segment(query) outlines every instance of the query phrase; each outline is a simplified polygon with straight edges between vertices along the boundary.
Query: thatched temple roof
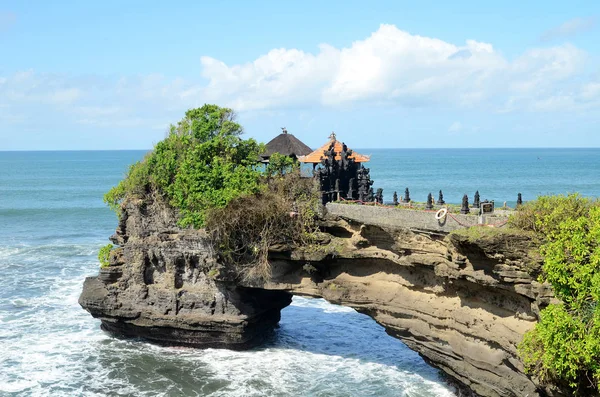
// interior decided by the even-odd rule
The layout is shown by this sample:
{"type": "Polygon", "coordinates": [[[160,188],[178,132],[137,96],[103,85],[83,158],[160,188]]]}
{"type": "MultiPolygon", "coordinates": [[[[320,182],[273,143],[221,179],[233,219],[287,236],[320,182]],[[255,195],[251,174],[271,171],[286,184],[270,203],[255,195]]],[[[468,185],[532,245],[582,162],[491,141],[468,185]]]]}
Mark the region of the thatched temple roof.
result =
{"type": "Polygon", "coordinates": [[[282,128],[283,132],[266,144],[265,152],[261,156],[264,162],[268,162],[269,157],[274,153],[278,153],[295,158],[306,155],[312,152],[312,149],[306,145],[293,135],[288,133],[286,129],[282,128]]]}

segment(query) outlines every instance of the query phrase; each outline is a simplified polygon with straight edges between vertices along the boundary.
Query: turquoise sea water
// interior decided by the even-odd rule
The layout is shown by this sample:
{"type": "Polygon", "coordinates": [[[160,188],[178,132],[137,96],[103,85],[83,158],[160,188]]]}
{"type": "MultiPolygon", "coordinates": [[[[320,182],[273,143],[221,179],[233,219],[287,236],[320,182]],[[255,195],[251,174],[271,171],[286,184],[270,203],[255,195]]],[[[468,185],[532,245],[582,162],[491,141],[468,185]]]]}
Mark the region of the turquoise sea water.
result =
{"type": "Polygon", "coordinates": [[[460,203],[463,195],[467,193],[471,201],[476,190],[479,190],[482,199],[494,200],[501,205],[506,200],[508,205],[514,205],[519,191],[523,196],[523,201],[531,200],[539,195],[578,192],[587,196],[600,196],[600,149],[382,149],[370,150],[366,149],[358,152],[371,155],[372,160],[366,166],[371,168],[371,176],[375,181],[375,188],[380,187],[384,189],[384,199],[391,201],[393,192],[397,191],[400,198],[404,193],[404,189],[408,186],[412,200],[425,202],[430,191],[437,200],[437,193],[441,189],[447,202],[460,203]]]}
{"type": "MultiPolygon", "coordinates": [[[[332,305],[322,300],[295,298],[293,304],[282,312],[281,327],[275,331],[265,346],[246,352],[222,350],[200,350],[158,347],[141,341],[115,339],[100,331],[99,324],[78,306],[77,299],[85,276],[98,273],[97,252],[116,228],[116,217],[102,204],[102,194],[121,179],[129,164],[143,157],[143,151],[102,152],[0,152],[0,347],[0,396],[368,396],[453,396],[439,375],[399,341],[390,337],[371,319],[350,309],[332,305]]],[[[424,200],[428,192],[443,190],[447,201],[457,203],[465,192],[471,196],[478,189],[482,198],[513,202],[520,191],[526,201],[540,194],[577,191],[592,197],[600,193],[600,149],[445,150],[356,150],[372,156],[371,173],[377,187],[382,187],[387,201],[395,189],[400,195],[408,185],[414,200],[424,200]]]]}

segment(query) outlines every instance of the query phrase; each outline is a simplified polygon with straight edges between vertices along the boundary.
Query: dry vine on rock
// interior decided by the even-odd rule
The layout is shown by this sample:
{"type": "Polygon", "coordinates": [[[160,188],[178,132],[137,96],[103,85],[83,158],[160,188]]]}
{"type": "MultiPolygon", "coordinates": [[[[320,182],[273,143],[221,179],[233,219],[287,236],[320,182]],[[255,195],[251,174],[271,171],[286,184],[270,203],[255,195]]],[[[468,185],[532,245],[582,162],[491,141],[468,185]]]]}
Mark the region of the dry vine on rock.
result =
{"type": "Polygon", "coordinates": [[[312,242],[318,229],[316,224],[318,201],[318,197],[313,178],[302,178],[298,169],[286,174],[269,179],[265,188],[259,194],[242,196],[232,201],[224,208],[217,208],[209,212],[206,222],[206,228],[210,235],[223,263],[234,268],[239,276],[248,282],[267,281],[271,275],[271,269],[268,257],[270,248],[276,245],[303,245],[312,242]]]}

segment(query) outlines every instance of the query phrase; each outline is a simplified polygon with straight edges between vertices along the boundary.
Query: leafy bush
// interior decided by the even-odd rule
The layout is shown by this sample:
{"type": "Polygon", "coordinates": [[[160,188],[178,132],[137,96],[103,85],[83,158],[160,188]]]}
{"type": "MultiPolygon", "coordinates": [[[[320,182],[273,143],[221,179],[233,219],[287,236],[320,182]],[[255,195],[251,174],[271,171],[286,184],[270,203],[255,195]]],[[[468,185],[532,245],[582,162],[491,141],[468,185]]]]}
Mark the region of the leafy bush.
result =
{"type": "Polygon", "coordinates": [[[562,221],[582,216],[587,213],[597,201],[582,197],[578,193],[566,195],[542,196],[519,207],[515,214],[511,215],[509,222],[509,226],[525,230],[534,231],[546,236],[552,233],[562,221]]]}
{"type": "Polygon", "coordinates": [[[159,143],[141,162],[132,165],[125,179],[103,196],[106,203],[118,212],[121,204],[126,197],[143,197],[150,193],[159,194],[167,200],[169,204],[180,211],[179,225],[183,226],[204,227],[207,209],[225,207],[230,201],[240,196],[258,193],[261,189],[261,173],[258,167],[258,157],[264,148],[252,139],[241,139],[242,127],[236,123],[233,110],[212,105],[205,105],[200,108],[188,110],[183,119],[176,125],[171,125],[169,136],[159,143]]]}
{"type": "Polygon", "coordinates": [[[127,175],[120,183],[104,195],[104,202],[109,205],[110,208],[118,214],[120,213],[120,204],[127,195],[134,197],[143,197],[148,192],[149,186],[149,168],[146,160],[142,160],[131,165],[127,175]]]}
{"type": "Polygon", "coordinates": [[[552,284],[556,296],[562,303],[550,305],[540,312],[540,320],[534,329],[528,332],[519,347],[526,369],[544,382],[550,382],[569,388],[572,394],[597,394],[600,380],[600,309],[598,305],[600,298],[600,208],[597,202],[574,195],[542,198],[525,210],[526,225],[544,233],[545,242],[539,250],[544,258],[543,278],[552,284]]]}
{"type": "Polygon", "coordinates": [[[266,169],[266,175],[270,177],[281,176],[287,173],[292,172],[299,167],[298,161],[288,156],[283,155],[279,153],[273,153],[270,157],[266,169]]]}
{"type": "Polygon", "coordinates": [[[98,258],[101,268],[104,268],[109,267],[109,257],[110,253],[113,248],[113,244],[108,244],[99,249],[98,258]]]}

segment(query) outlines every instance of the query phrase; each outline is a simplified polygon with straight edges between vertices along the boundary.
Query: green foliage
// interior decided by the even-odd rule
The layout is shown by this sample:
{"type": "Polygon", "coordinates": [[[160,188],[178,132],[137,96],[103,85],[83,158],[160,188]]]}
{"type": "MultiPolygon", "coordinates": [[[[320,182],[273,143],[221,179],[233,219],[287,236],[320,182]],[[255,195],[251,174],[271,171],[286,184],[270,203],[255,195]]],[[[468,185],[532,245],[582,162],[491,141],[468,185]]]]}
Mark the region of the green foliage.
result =
{"type": "Polygon", "coordinates": [[[148,192],[149,186],[149,168],[146,161],[142,160],[131,165],[127,175],[118,185],[110,189],[104,196],[104,202],[114,211],[118,214],[120,214],[120,204],[126,196],[137,197],[143,197],[148,192]]]}
{"type": "Polygon", "coordinates": [[[131,167],[126,178],[103,197],[110,207],[118,211],[123,200],[128,197],[143,197],[151,193],[160,195],[180,212],[179,224],[183,226],[204,227],[207,211],[213,208],[221,208],[237,197],[258,193],[261,189],[261,173],[257,166],[259,154],[264,148],[253,139],[241,140],[242,128],[235,120],[233,110],[212,105],[205,105],[200,108],[188,110],[182,120],[171,126],[169,135],[155,146],[154,151],[148,154],[145,159],[131,167]]]}
{"type": "Polygon", "coordinates": [[[269,157],[269,162],[266,168],[266,175],[270,177],[278,176],[282,176],[287,173],[291,172],[295,169],[299,168],[299,164],[298,161],[288,156],[283,155],[279,153],[274,153],[269,157]]]}
{"type": "Polygon", "coordinates": [[[509,226],[524,230],[528,230],[540,233],[545,236],[551,234],[559,225],[563,221],[569,219],[575,219],[580,217],[587,213],[590,207],[597,204],[597,201],[582,197],[578,193],[566,195],[540,196],[535,200],[526,203],[518,208],[517,212],[509,217],[509,226]]]}
{"type": "Polygon", "coordinates": [[[112,244],[108,244],[99,249],[98,258],[101,268],[105,268],[109,266],[109,257],[110,253],[114,246],[112,244]]]}
{"type": "Polygon", "coordinates": [[[495,227],[479,226],[480,225],[455,230],[451,232],[451,235],[463,236],[468,242],[475,243],[482,240],[502,239],[508,242],[520,237],[531,239],[533,244],[537,242],[536,235],[529,231],[508,227],[503,227],[501,228],[495,227]]]}
{"type": "Polygon", "coordinates": [[[599,320],[595,314],[593,321],[585,322],[576,314],[570,313],[565,305],[559,304],[549,306],[542,311],[540,321],[536,326],[534,330],[527,333],[519,347],[526,368],[543,382],[556,384],[569,389],[572,394],[579,395],[597,394],[597,385],[600,378],[600,335],[599,320]]]}
{"type": "Polygon", "coordinates": [[[527,210],[524,225],[537,231],[543,231],[545,242],[539,250],[544,259],[543,278],[552,284],[556,296],[562,303],[549,306],[540,312],[540,321],[533,330],[527,333],[519,347],[526,369],[544,382],[550,382],[569,388],[573,394],[591,394],[598,393],[598,383],[600,379],[600,309],[598,305],[600,298],[600,208],[597,202],[574,195],[552,198],[544,197],[527,210]]]}

